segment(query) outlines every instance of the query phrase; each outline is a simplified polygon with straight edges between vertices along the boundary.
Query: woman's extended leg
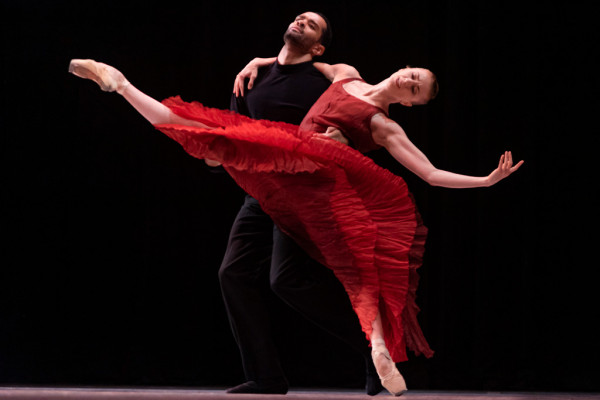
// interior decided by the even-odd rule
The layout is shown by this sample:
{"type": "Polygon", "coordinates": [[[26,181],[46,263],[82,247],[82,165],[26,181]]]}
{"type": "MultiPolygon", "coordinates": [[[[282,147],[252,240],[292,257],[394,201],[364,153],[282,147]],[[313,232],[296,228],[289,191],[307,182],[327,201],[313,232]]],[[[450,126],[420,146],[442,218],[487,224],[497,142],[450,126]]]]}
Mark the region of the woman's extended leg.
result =
{"type": "Polygon", "coordinates": [[[199,122],[183,118],[176,115],[167,107],[158,101],[145,94],[133,86],[124,76],[121,72],[111,66],[91,60],[83,60],[75,59],[70,61],[69,71],[77,76],[95,81],[103,91],[113,92],[115,91],[120,94],[145,118],[152,124],[176,124],[206,128],[212,128],[199,122]]]}
{"type": "Polygon", "coordinates": [[[372,356],[374,364],[383,386],[391,393],[396,396],[402,395],[407,389],[406,384],[402,376],[399,372],[389,353],[384,340],[383,330],[380,313],[378,313],[376,318],[371,325],[373,329],[371,335],[372,356]]]}

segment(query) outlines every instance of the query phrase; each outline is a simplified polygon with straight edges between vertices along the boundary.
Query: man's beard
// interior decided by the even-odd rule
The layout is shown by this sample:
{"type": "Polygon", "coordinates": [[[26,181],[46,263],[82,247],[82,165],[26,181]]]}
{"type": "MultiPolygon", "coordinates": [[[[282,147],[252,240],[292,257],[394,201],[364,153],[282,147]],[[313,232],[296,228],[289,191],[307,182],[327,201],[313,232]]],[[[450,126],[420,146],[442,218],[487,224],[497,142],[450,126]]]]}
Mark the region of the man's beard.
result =
{"type": "Polygon", "coordinates": [[[309,50],[314,43],[309,43],[309,41],[306,37],[301,34],[296,34],[289,29],[284,33],[283,39],[285,43],[287,43],[297,48],[302,50],[304,52],[308,53],[309,50]]]}

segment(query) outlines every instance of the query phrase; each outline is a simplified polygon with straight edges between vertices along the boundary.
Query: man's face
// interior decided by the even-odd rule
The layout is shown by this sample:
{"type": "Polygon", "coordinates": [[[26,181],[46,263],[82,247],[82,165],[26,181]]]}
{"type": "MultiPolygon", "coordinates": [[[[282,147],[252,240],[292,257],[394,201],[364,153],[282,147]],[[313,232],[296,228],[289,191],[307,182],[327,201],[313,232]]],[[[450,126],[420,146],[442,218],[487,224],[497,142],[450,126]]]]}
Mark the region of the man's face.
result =
{"type": "Polygon", "coordinates": [[[320,43],[321,36],[326,28],[326,22],[321,16],[313,12],[305,12],[297,17],[289,26],[284,35],[284,41],[289,42],[308,53],[316,45],[320,43]]]}

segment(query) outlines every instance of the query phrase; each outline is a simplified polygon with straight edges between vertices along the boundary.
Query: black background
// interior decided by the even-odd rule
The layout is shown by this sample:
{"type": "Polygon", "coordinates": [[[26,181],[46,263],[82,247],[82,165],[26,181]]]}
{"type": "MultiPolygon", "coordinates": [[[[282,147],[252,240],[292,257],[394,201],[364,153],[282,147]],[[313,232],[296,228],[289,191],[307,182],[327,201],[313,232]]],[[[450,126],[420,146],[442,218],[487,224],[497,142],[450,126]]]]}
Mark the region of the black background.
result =
{"type": "MultiPolygon", "coordinates": [[[[227,109],[234,76],[254,56],[275,56],[282,45],[283,32],[296,14],[309,10],[326,12],[333,25],[334,39],[322,61],[352,63],[368,82],[376,83],[406,64],[431,68],[441,84],[440,97],[426,107],[392,108],[392,115],[438,168],[474,175],[489,174],[504,149],[527,162],[517,174],[489,189],[452,190],[427,186],[381,152],[370,154],[377,162],[407,179],[430,231],[418,300],[422,327],[436,353],[431,360],[415,357],[400,366],[411,388],[443,390],[600,391],[597,277],[596,158],[598,75],[594,62],[598,33],[595,10],[577,3],[533,4],[522,1],[354,1],[289,3],[278,1],[227,2],[57,1],[1,1],[1,169],[0,384],[227,386],[244,381],[239,356],[229,329],[218,286],[217,272],[232,221],[244,195],[226,175],[211,174],[203,162],[187,155],[179,145],[155,130],[118,95],[102,93],[94,83],[78,79],[67,73],[70,58],[92,58],[116,66],[140,89],[158,100],[173,95],[227,109]]],[[[361,358],[273,299],[277,342],[292,387],[360,387],[364,378],[361,358]]]]}

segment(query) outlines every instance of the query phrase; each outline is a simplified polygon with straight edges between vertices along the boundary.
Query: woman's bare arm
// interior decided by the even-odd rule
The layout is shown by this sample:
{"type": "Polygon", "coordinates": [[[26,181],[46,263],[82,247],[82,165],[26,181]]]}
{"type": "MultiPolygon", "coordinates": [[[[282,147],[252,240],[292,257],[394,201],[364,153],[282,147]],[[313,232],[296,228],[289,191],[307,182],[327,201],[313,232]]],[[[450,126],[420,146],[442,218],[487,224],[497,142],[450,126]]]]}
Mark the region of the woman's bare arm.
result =
{"type": "MultiPolygon", "coordinates": [[[[275,62],[278,57],[262,58],[257,57],[248,63],[236,77],[234,83],[233,92],[237,96],[244,96],[245,87],[244,86],[245,80],[248,79],[248,90],[252,89],[254,81],[257,78],[258,68],[269,65],[275,62]]],[[[346,64],[328,64],[319,62],[315,62],[314,65],[326,78],[333,82],[343,79],[356,77],[360,79],[360,75],[354,67],[346,64]]]]}
{"type": "Polygon", "coordinates": [[[452,188],[462,188],[485,187],[493,185],[513,173],[522,165],[524,160],[513,166],[512,154],[508,151],[501,156],[498,167],[487,176],[479,177],[458,174],[436,168],[420,150],[410,141],[402,128],[396,123],[382,114],[378,114],[373,117],[371,123],[373,138],[376,143],[387,149],[390,154],[399,162],[422,179],[431,185],[452,188]]]}
{"type": "Polygon", "coordinates": [[[346,64],[332,64],[334,65],[319,62],[315,62],[313,65],[328,79],[333,82],[349,78],[360,78],[360,75],[356,69],[356,68],[346,64]]]}
{"type": "Polygon", "coordinates": [[[273,63],[277,60],[277,57],[263,58],[259,58],[257,57],[248,63],[236,77],[234,82],[233,93],[238,97],[239,95],[244,96],[244,82],[247,77],[249,79],[248,84],[248,90],[252,89],[255,78],[256,79],[259,68],[265,66],[269,65],[273,63]]]}

